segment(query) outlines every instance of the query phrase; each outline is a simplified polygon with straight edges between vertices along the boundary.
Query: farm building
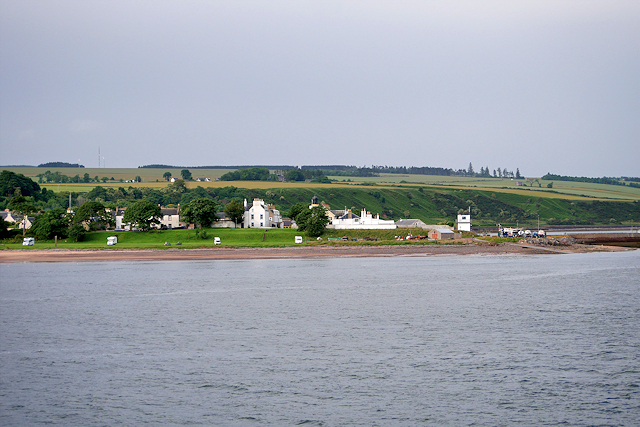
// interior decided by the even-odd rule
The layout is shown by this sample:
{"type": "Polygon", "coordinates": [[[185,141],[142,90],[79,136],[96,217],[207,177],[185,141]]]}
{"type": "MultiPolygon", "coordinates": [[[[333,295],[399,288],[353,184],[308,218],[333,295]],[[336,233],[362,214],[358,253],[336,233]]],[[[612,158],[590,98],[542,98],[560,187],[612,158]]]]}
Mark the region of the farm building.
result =
{"type": "Polygon", "coordinates": [[[454,237],[454,232],[451,230],[447,228],[439,228],[437,229],[431,230],[428,235],[430,239],[440,240],[449,239],[453,239],[454,237]]]}

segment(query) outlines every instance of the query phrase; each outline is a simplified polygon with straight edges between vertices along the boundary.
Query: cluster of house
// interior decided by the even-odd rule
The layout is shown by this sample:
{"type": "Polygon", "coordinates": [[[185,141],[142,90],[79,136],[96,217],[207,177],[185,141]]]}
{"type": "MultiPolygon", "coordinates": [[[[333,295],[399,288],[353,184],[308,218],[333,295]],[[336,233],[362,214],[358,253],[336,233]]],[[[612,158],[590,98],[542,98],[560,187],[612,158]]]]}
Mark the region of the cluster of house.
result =
{"type": "MultiPolygon", "coordinates": [[[[363,208],[358,216],[351,209],[333,210],[326,203],[319,203],[317,196],[313,196],[309,208],[320,206],[324,208],[329,221],[327,228],[340,230],[353,229],[396,229],[400,228],[429,230],[428,237],[434,239],[443,239],[454,238],[454,229],[446,225],[429,225],[418,219],[402,219],[397,221],[381,219],[379,213],[375,215],[363,208]]],[[[278,209],[273,205],[266,203],[262,199],[256,198],[251,204],[244,200],[244,213],[242,221],[238,223],[234,222],[223,212],[217,213],[219,220],[213,223],[210,227],[221,228],[298,228],[294,221],[283,217],[278,209]]],[[[193,228],[195,226],[181,220],[180,213],[180,205],[176,208],[161,208],[160,224],[156,228],[165,229],[193,228]]],[[[33,218],[25,218],[21,215],[14,215],[7,210],[0,213],[5,221],[19,223],[20,228],[30,228],[33,218]]],[[[124,218],[125,208],[116,208],[114,212],[116,230],[130,230],[130,224],[125,223],[124,218]]],[[[471,231],[471,215],[457,215],[457,231],[471,231]]]]}
{"type": "Polygon", "coordinates": [[[19,214],[14,213],[7,209],[0,212],[0,218],[5,221],[9,223],[13,223],[17,224],[17,228],[22,229],[29,229],[35,219],[34,217],[26,216],[19,214]]]}

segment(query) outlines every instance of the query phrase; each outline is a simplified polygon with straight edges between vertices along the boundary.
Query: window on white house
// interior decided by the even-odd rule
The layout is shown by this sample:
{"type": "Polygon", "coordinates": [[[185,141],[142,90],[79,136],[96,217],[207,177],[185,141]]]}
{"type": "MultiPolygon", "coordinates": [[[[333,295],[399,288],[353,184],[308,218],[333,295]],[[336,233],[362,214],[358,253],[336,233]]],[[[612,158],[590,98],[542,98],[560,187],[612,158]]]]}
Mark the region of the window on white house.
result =
{"type": "Polygon", "coordinates": [[[263,219],[264,215],[263,217],[263,214],[260,214],[260,219],[263,219]]]}
{"type": "Polygon", "coordinates": [[[262,221],[260,224],[260,227],[263,227],[264,226],[262,221]]]}
{"type": "Polygon", "coordinates": [[[254,219],[254,214],[251,214],[251,219],[254,219]]]}
{"type": "Polygon", "coordinates": [[[168,217],[168,221],[171,221],[172,220],[172,216],[170,214],[168,217]]]}

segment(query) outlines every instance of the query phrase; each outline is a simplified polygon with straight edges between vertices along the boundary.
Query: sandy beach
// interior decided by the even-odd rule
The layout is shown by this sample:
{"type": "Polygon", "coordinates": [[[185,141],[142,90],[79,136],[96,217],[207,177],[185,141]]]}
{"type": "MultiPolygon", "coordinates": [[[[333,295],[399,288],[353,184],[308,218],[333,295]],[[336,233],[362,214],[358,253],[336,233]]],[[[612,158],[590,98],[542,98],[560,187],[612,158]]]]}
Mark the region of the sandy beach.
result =
{"type": "Polygon", "coordinates": [[[513,244],[490,245],[486,244],[467,244],[463,245],[390,245],[368,246],[318,246],[259,248],[227,248],[219,247],[207,249],[128,249],[80,250],[56,249],[41,250],[35,249],[11,250],[0,250],[0,263],[25,262],[82,262],[134,260],[138,261],[205,260],[234,260],[257,259],[299,258],[358,257],[428,256],[535,254],[544,254],[626,250],[622,248],[610,247],[590,247],[583,245],[574,245],[570,247],[553,248],[528,246],[513,244]]]}

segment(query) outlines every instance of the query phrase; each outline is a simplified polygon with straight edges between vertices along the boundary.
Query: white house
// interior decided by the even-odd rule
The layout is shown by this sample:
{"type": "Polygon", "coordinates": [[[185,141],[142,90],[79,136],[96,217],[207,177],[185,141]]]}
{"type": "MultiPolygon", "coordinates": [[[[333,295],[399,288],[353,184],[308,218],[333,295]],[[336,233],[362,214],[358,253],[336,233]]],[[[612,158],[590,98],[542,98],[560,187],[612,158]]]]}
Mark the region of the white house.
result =
{"type": "Polygon", "coordinates": [[[165,229],[184,228],[188,227],[186,223],[180,220],[180,205],[176,208],[161,208],[162,218],[161,216],[159,227],[165,229]]]}
{"type": "Polygon", "coordinates": [[[349,210],[343,215],[334,219],[331,223],[331,228],[338,229],[396,229],[397,227],[393,220],[383,220],[379,218],[379,214],[374,217],[370,212],[363,208],[360,216],[354,214],[349,210]]]}
{"type": "Polygon", "coordinates": [[[13,223],[17,224],[19,229],[23,229],[23,228],[27,229],[31,228],[32,222],[36,219],[33,217],[26,216],[19,214],[14,213],[7,209],[4,211],[0,212],[0,217],[5,221],[9,223],[13,223]]]}
{"type": "Polygon", "coordinates": [[[471,231],[471,218],[469,214],[463,214],[457,216],[457,230],[460,231],[471,231]]]}
{"type": "Polygon", "coordinates": [[[283,228],[283,221],[280,212],[272,205],[267,204],[261,199],[256,198],[250,206],[245,198],[244,202],[245,210],[242,227],[245,228],[283,228]]]}

